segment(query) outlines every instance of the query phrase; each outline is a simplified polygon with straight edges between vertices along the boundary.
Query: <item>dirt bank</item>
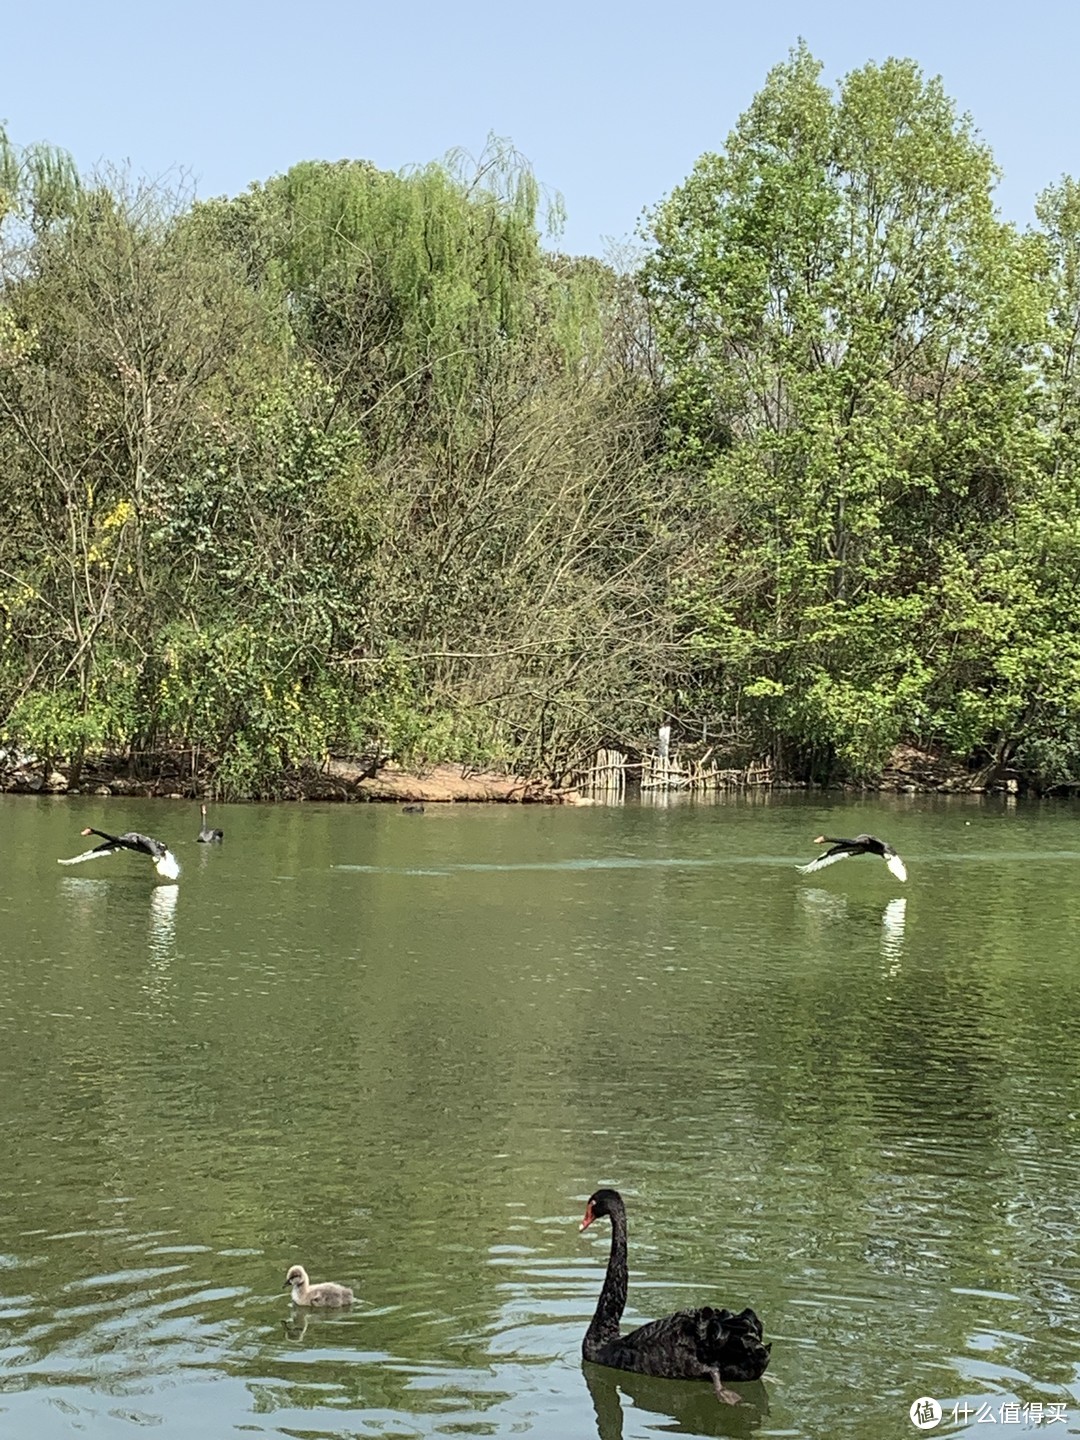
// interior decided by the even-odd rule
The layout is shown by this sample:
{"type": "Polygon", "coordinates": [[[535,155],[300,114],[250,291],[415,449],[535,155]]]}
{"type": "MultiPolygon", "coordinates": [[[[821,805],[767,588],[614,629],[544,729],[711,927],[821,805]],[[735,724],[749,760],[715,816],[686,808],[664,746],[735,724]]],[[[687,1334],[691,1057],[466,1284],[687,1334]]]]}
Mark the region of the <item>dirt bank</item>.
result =
{"type": "MultiPolygon", "coordinates": [[[[335,758],[320,764],[286,769],[270,788],[247,797],[254,800],[372,802],[431,804],[472,802],[593,804],[575,787],[560,788],[545,780],[446,762],[410,771],[392,761],[335,758]]],[[[187,752],[134,756],[103,756],[85,760],[78,772],[66,764],[52,764],[30,755],[0,752],[0,791],[33,794],[86,794],[190,799],[219,796],[213,763],[187,752]]],[[[911,793],[1022,793],[1028,788],[1016,771],[990,766],[976,771],[940,751],[898,745],[878,778],[858,783],[838,781],[826,789],[911,793]]],[[[768,766],[722,772],[711,784],[727,791],[818,788],[799,780],[776,775],[768,766]]],[[[640,769],[628,755],[627,782],[632,792],[640,769]]]]}
{"type": "MultiPolygon", "coordinates": [[[[455,764],[441,764],[410,772],[394,764],[332,759],[321,766],[300,767],[284,772],[273,794],[255,795],[254,799],[311,800],[346,802],[391,802],[429,804],[472,802],[523,803],[583,803],[575,790],[557,788],[544,781],[495,771],[479,770],[455,764]]],[[[99,757],[85,761],[77,774],[68,764],[49,764],[29,755],[0,758],[0,792],[33,794],[79,794],[194,799],[215,793],[212,768],[193,764],[190,756],[99,757]]]]}

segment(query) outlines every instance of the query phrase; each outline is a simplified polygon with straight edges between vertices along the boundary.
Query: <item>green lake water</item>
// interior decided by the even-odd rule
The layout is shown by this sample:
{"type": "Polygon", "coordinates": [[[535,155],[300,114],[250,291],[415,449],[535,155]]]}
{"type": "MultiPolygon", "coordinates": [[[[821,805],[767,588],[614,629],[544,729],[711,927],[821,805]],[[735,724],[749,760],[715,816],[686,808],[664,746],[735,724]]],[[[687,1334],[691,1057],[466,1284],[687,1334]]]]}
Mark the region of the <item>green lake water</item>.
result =
{"type": "Polygon", "coordinates": [[[197,846],[197,805],[0,796],[0,1435],[18,1440],[134,1438],[534,1436],[534,1440],[636,1440],[670,1434],[889,1440],[917,1434],[908,1407],[935,1396],[945,1413],[936,1433],[1080,1435],[1080,809],[1076,805],[802,796],[717,804],[580,808],[440,807],[412,817],[388,806],[213,807],[225,845],[197,846]],[[577,1229],[589,1193],[603,1183],[623,1190],[630,1217],[630,1325],[688,1304],[754,1305],[773,1343],[772,1366],[735,1409],[719,1406],[707,1385],[646,1379],[580,1363],[580,1342],[602,1282],[610,1228],[577,1229]],[[160,835],[184,865],[178,885],[159,884],[147,858],[121,855],[65,870],[86,825],[160,835]],[[906,886],[869,856],[800,876],[818,831],[884,834],[908,863],[906,886]],[[294,1262],[355,1289],[358,1303],[340,1315],[295,1311],[281,1282],[294,1262]]]}

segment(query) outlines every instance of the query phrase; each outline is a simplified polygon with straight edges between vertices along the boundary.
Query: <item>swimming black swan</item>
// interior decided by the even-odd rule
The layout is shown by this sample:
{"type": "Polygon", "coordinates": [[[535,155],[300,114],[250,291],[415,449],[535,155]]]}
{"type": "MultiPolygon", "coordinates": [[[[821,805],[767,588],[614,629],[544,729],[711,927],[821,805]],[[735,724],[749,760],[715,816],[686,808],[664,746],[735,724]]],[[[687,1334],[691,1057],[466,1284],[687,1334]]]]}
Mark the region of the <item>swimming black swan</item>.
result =
{"type": "Polygon", "coordinates": [[[105,842],[81,854],[67,859],[60,859],[58,863],[69,865],[80,863],[90,859],[112,854],[120,850],[128,850],[144,853],[150,856],[159,875],[164,879],[176,880],[180,873],[180,867],[175,857],[165,844],[155,838],[136,832],[127,832],[120,836],[114,836],[88,826],[81,831],[82,835],[98,835],[105,842]]]}
{"type": "Polygon", "coordinates": [[[907,881],[907,872],[904,863],[894,848],[889,843],[867,834],[860,834],[853,839],[819,836],[814,839],[815,844],[829,844],[832,848],[805,865],[796,867],[803,873],[813,872],[852,855],[872,854],[883,858],[889,870],[900,881],[907,881]]]}
{"type": "Polygon", "coordinates": [[[627,1232],[625,1204],[619,1192],[607,1188],[596,1191],[589,1199],[580,1227],[582,1231],[603,1215],[611,1217],[612,1241],[606,1276],[597,1307],[582,1343],[582,1358],[619,1369],[668,1378],[710,1380],[719,1401],[738,1405],[740,1397],[724,1387],[723,1380],[745,1381],[759,1379],[769,1363],[771,1344],[762,1344],[763,1327],[756,1313],[748,1307],[737,1315],[724,1308],[705,1307],[679,1311],[622,1335],[619,1328],[627,1296],[627,1232]]]}
{"type": "Polygon", "coordinates": [[[310,1283],[305,1268],[300,1265],[293,1265],[287,1272],[283,1288],[292,1288],[292,1300],[296,1305],[329,1308],[341,1308],[352,1304],[354,1296],[352,1289],[332,1282],[310,1283]]]}
{"type": "Polygon", "coordinates": [[[197,838],[198,843],[221,843],[223,839],[223,830],[219,828],[208,828],[206,821],[206,805],[202,803],[201,810],[202,827],[197,838]]]}

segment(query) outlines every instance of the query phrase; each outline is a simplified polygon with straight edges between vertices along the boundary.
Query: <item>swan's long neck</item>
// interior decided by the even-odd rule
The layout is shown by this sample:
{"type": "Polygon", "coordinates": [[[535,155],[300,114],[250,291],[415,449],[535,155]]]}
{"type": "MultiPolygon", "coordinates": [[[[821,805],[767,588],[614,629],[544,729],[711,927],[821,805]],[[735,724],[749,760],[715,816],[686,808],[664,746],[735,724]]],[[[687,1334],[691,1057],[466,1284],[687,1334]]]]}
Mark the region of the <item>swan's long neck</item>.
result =
{"type": "Polygon", "coordinates": [[[627,1297],[627,1232],[625,1210],[620,1206],[611,1210],[612,1240],[606,1275],[597,1306],[583,1343],[586,1352],[618,1336],[621,1317],[625,1308],[627,1297]]]}

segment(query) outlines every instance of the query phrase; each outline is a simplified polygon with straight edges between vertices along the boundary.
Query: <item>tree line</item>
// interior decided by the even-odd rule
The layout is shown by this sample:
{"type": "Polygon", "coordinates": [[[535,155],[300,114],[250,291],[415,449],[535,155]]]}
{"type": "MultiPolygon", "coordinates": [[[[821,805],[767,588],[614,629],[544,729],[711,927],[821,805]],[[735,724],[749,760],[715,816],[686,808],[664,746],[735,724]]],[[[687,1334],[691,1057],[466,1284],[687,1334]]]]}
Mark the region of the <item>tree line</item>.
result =
{"type": "Polygon", "coordinates": [[[645,744],[661,719],[735,763],[766,757],[789,777],[871,779],[905,740],[984,769],[1011,767],[1042,788],[1080,779],[1080,531],[1077,363],[1080,340],[1080,187],[1067,176],[1038,198],[1036,224],[1021,231],[996,213],[994,160],[969,119],[909,60],[865,65],[831,89],[802,45],[775,68],[726,141],[645,216],[639,255],[620,267],[558,254],[543,243],[559,209],[507,143],[395,176],[361,161],[303,163],[233,198],[197,202],[117,173],[82,177],[60,151],[0,139],[0,727],[6,744],[73,763],[102,752],[188,751],[224,795],[276,794],[289,767],[334,753],[510,766],[533,775],[571,774],[599,744],[645,744]]]}

